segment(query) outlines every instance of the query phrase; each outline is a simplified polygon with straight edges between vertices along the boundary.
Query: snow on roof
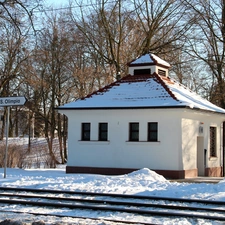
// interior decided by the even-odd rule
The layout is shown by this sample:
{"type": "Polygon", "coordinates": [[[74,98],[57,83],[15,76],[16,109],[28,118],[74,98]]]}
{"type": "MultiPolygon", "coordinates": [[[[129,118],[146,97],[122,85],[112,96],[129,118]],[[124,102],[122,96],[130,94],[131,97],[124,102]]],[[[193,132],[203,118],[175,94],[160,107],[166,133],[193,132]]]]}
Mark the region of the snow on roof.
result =
{"type": "Polygon", "coordinates": [[[139,64],[143,64],[147,63],[152,64],[152,63],[157,64],[164,65],[162,66],[170,67],[170,64],[163,60],[157,56],[151,53],[149,53],[144,55],[143,55],[139,57],[135,60],[130,63],[130,65],[139,64]]]}
{"type": "Polygon", "coordinates": [[[117,108],[137,108],[144,107],[148,108],[159,107],[186,107],[207,110],[214,112],[225,113],[225,110],[215,105],[204,99],[195,93],[186,88],[179,83],[174,81],[167,77],[162,77],[155,73],[152,75],[138,76],[133,76],[129,75],[114,83],[100,90],[89,95],[83,99],[80,99],[74,102],[69,103],[62,106],[58,107],[58,109],[78,109],[117,108]]]}
{"type": "Polygon", "coordinates": [[[166,84],[170,90],[174,95],[178,100],[179,98],[180,103],[191,108],[195,108],[200,109],[207,110],[215,112],[225,113],[225,109],[219,107],[210,102],[202,97],[196,93],[192,91],[178,82],[175,81],[168,78],[163,78],[164,79],[166,84]]]}

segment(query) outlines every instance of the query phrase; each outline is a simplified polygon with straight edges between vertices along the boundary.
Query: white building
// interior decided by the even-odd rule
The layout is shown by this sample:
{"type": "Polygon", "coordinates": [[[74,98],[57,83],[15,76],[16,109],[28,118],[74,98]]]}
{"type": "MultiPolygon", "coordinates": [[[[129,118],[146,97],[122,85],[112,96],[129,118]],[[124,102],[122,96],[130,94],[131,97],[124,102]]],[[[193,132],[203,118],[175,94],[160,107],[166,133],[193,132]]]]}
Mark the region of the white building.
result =
{"type": "Polygon", "coordinates": [[[225,110],[216,106],[172,79],[168,77],[169,64],[153,54],[147,54],[129,63],[129,75],[84,98],[59,107],[59,112],[65,114],[68,118],[69,123],[68,134],[68,160],[66,173],[89,173],[112,174],[121,174],[144,168],[148,168],[168,178],[181,178],[201,176],[223,176],[223,121],[225,121],[225,110]]]}

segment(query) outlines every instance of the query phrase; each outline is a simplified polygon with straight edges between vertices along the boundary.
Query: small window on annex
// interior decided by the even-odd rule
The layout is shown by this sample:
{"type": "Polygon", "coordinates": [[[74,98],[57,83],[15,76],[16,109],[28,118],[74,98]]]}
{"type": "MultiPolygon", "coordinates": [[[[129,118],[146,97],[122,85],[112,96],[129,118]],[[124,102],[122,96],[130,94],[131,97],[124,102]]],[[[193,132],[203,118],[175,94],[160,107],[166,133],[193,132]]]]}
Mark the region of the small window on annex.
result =
{"type": "Polygon", "coordinates": [[[217,131],[216,127],[210,127],[210,157],[214,157],[218,156],[216,154],[216,131],[217,131]]]}
{"type": "Polygon", "coordinates": [[[108,123],[99,123],[99,141],[107,141],[108,139],[108,123]]]}
{"type": "Polygon", "coordinates": [[[130,123],[129,126],[129,141],[139,141],[139,123],[130,123]]]}
{"type": "Polygon", "coordinates": [[[91,124],[89,123],[82,123],[81,132],[81,140],[84,141],[90,141],[90,136],[91,124]]]}
{"type": "Polygon", "coordinates": [[[157,142],[158,140],[158,123],[156,122],[149,122],[148,125],[148,141],[153,142],[157,142]]]}

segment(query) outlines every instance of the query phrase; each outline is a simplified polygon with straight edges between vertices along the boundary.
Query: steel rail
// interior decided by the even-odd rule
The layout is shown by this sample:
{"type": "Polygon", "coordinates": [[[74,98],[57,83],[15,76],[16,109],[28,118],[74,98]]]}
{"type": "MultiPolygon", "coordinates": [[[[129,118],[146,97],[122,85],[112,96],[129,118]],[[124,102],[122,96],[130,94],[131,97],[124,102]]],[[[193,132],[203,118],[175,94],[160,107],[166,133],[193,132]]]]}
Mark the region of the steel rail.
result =
{"type": "Polygon", "coordinates": [[[119,198],[143,199],[150,200],[159,200],[170,201],[188,203],[197,203],[210,204],[221,205],[225,205],[225,201],[208,200],[202,199],[198,199],[188,198],[190,199],[182,198],[166,197],[160,196],[156,196],[136,195],[125,194],[109,193],[104,193],[92,192],[78,191],[58,190],[41,189],[27,188],[22,188],[14,187],[16,188],[10,187],[0,187],[0,190],[12,191],[19,192],[17,191],[42,193],[59,194],[67,194],[74,195],[93,196],[97,196],[119,198]]]}
{"type": "MultiPolygon", "coordinates": [[[[196,206],[194,209],[195,213],[193,213],[193,210],[188,213],[184,212],[174,211],[162,211],[151,209],[147,209],[119,207],[115,207],[104,204],[104,205],[77,204],[52,202],[40,201],[42,202],[33,201],[29,201],[21,199],[0,199],[0,203],[8,204],[27,205],[47,207],[62,208],[77,209],[86,210],[107,211],[119,212],[123,212],[142,215],[146,215],[165,216],[169,217],[173,216],[178,217],[205,219],[214,220],[225,221],[225,215],[220,216],[208,215],[204,214],[200,212],[196,212],[196,206]]],[[[67,201],[71,198],[66,198],[67,201]]],[[[178,206],[174,208],[177,210],[178,206]]],[[[124,206],[126,206],[126,202],[125,204],[123,203],[124,206]]],[[[36,196],[32,196],[33,199],[36,196]]],[[[198,209],[203,211],[202,209],[198,208],[198,209]]],[[[16,193],[14,196],[17,197],[16,193]]],[[[186,207],[189,208],[190,211],[190,207],[186,207]]],[[[133,204],[135,203],[130,203],[133,204]]]]}
{"type": "MultiPolygon", "coordinates": [[[[22,198],[27,199],[33,199],[35,198],[48,200],[63,201],[77,202],[88,203],[100,204],[107,205],[105,204],[112,205],[120,205],[127,206],[132,207],[130,206],[141,207],[161,208],[165,209],[184,210],[194,210],[212,212],[225,213],[225,209],[211,208],[201,207],[189,206],[169,205],[168,204],[150,203],[137,202],[119,201],[105,199],[103,200],[91,199],[83,199],[71,197],[60,197],[36,195],[16,194],[16,195],[12,193],[0,193],[0,197],[14,197],[22,198]]],[[[0,198],[0,202],[1,202],[1,198],[0,198]]]]}

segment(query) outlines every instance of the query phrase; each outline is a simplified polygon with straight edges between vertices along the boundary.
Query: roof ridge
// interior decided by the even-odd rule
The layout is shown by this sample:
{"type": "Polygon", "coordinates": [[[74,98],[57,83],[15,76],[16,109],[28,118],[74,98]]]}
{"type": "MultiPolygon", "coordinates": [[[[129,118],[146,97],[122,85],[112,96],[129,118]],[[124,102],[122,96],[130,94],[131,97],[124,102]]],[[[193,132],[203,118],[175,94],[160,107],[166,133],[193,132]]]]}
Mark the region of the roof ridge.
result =
{"type": "Polygon", "coordinates": [[[195,91],[192,90],[188,87],[176,80],[172,78],[169,79],[173,80],[173,82],[177,84],[190,92],[194,93],[195,94],[204,99],[204,98],[195,91]]]}
{"type": "Polygon", "coordinates": [[[168,79],[181,87],[189,91],[189,92],[194,94],[199,98],[203,100],[206,100],[209,101],[203,97],[195,91],[190,89],[190,88],[181,83],[173,78],[169,77],[167,77],[168,79]]]}
{"type": "MultiPolygon", "coordinates": [[[[179,101],[167,85],[162,78],[162,77],[155,72],[153,74],[157,80],[163,87],[174,100],[179,101]]],[[[170,78],[167,77],[167,79],[171,80],[170,79],[170,78]]]]}

